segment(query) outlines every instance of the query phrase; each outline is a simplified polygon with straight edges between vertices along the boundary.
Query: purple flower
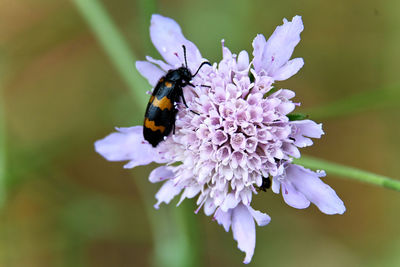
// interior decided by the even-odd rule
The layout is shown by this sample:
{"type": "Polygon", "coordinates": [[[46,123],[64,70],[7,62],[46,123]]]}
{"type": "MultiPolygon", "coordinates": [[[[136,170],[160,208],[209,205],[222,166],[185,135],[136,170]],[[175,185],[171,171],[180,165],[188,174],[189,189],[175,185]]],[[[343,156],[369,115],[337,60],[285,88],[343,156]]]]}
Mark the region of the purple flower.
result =
{"type": "MultiPolygon", "coordinates": [[[[193,80],[194,88],[188,86],[184,88],[185,98],[191,110],[196,111],[198,115],[179,105],[175,132],[154,148],[143,139],[141,126],[117,129],[118,131],[95,143],[96,151],[111,161],[129,161],[124,168],[129,168],[154,162],[167,164],[154,169],[148,178],[153,183],[162,181],[163,185],[156,195],[155,209],[162,203],[169,203],[175,196],[180,194],[179,204],[186,198],[197,198],[198,211],[202,207],[206,215],[211,216],[228,231],[232,229],[234,239],[238,242],[238,248],[246,253],[244,263],[250,263],[255,247],[255,223],[262,227],[270,222],[270,217],[266,214],[255,210],[250,206],[253,195],[258,193],[256,189],[262,185],[263,177],[272,177],[272,189],[276,194],[281,191],[285,202],[290,206],[301,209],[308,207],[311,202],[326,214],[342,214],[345,210],[344,205],[333,189],[321,181],[320,177],[326,176],[323,171],[314,172],[292,163],[292,159],[300,157],[299,148],[312,145],[312,138],[320,138],[323,133],[321,125],[309,120],[290,121],[287,115],[293,111],[298,104],[290,100],[296,95],[293,91],[285,89],[271,91],[273,82],[287,79],[297,73],[304,63],[302,58],[290,59],[294,49],[300,40],[303,24],[300,16],[295,16],[290,23],[284,18],[284,24],[278,27],[267,41],[262,34],[257,35],[253,42],[253,58],[251,63],[247,51],[242,51],[236,56],[222,43],[223,59],[218,63],[214,63],[212,67],[204,66],[193,80]],[[250,80],[250,73],[255,79],[250,80]]],[[[193,73],[204,60],[196,46],[184,37],[179,26],[174,20],[158,15],[152,15],[150,31],[151,39],[166,62],[147,57],[147,61],[138,61],[135,66],[153,87],[168,70],[180,67],[184,62],[182,45],[186,45],[188,66],[193,73]]]]}

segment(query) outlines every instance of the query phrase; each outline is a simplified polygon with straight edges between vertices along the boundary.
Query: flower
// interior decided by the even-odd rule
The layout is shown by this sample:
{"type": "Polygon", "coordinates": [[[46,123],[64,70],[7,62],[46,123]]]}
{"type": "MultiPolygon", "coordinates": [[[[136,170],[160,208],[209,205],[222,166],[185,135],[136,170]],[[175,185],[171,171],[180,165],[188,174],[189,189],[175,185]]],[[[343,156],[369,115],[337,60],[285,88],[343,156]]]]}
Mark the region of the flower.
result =
{"type": "MultiPolygon", "coordinates": [[[[323,171],[314,172],[292,163],[293,158],[301,157],[299,149],[313,144],[311,138],[320,138],[323,133],[322,126],[309,119],[291,121],[288,116],[298,104],[292,101],[296,93],[287,89],[275,90],[272,85],[275,81],[285,80],[298,72],[304,63],[302,58],[290,59],[295,47],[299,42],[303,26],[301,16],[295,16],[290,22],[285,19],[283,25],[278,26],[268,41],[260,33],[253,41],[253,58],[251,62],[247,51],[242,51],[236,56],[222,43],[223,59],[211,66],[204,66],[192,81],[195,87],[187,86],[183,90],[190,110],[179,104],[175,132],[154,148],[142,137],[142,125],[129,128],[117,128],[118,131],[95,143],[95,150],[110,161],[130,161],[124,167],[129,168],[154,162],[166,164],[153,170],[149,177],[150,182],[164,182],[156,196],[155,209],[162,203],[168,203],[176,196],[180,194],[179,205],[184,199],[198,196],[196,213],[203,207],[205,214],[214,218],[227,232],[231,228],[239,249],[246,253],[244,263],[250,263],[255,247],[255,223],[262,227],[270,222],[270,216],[251,207],[252,198],[262,184],[264,177],[272,177],[272,191],[278,194],[281,190],[285,202],[292,207],[303,209],[313,203],[325,214],[342,214],[345,210],[344,205],[333,189],[321,181],[320,177],[326,176],[323,171]]],[[[204,60],[194,43],[185,39],[178,24],[174,20],[158,15],[152,15],[150,34],[153,43],[166,62],[147,57],[147,61],[138,61],[135,66],[153,87],[168,70],[181,67],[184,62],[182,44],[186,46],[188,67],[193,73],[204,60]]]]}

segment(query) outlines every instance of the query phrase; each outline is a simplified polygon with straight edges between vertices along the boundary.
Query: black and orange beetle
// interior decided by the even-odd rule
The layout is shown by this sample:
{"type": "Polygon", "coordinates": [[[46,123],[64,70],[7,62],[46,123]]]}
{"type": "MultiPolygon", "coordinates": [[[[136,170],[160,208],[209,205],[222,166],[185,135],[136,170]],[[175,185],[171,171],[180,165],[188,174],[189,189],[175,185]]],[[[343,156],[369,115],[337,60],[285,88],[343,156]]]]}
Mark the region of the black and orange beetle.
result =
{"type": "Polygon", "coordinates": [[[203,65],[212,65],[208,62],[203,62],[199,67],[193,76],[187,66],[186,51],[184,44],[183,46],[185,65],[177,69],[169,70],[166,75],[159,80],[153,91],[147,106],[145,114],[143,132],[144,139],[148,141],[154,148],[174,129],[177,112],[176,104],[179,103],[181,97],[185,106],[188,107],[185,100],[182,88],[188,85],[194,87],[191,81],[197,74],[203,65]]]}
{"type": "Polygon", "coordinates": [[[271,181],[269,177],[264,177],[263,175],[262,180],[262,184],[258,189],[258,190],[266,192],[266,190],[270,188],[271,186],[271,181]]]}

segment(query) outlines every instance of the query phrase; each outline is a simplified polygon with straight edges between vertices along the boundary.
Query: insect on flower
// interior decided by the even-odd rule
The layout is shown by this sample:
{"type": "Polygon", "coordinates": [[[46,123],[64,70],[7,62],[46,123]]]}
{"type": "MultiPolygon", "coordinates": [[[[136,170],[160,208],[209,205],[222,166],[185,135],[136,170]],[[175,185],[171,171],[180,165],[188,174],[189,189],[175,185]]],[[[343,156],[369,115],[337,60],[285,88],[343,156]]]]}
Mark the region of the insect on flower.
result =
{"type": "Polygon", "coordinates": [[[187,65],[186,52],[186,47],[183,45],[185,65],[177,69],[168,70],[168,73],[159,80],[153,92],[146,109],[144,121],[143,133],[144,139],[148,141],[155,148],[165,137],[169,135],[172,129],[175,131],[175,125],[176,115],[178,111],[176,106],[181,97],[185,106],[188,108],[184,96],[182,88],[188,85],[195,87],[191,82],[192,78],[196,76],[203,65],[212,65],[208,62],[202,62],[194,75],[192,75],[187,65]]]}
{"type": "Polygon", "coordinates": [[[263,175],[262,179],[262,183],[260,187],[258,187],[259,192],[260,191],[262,191],[267,192],[265,191],[271,187],[271,179],[268,177],[264,177],[263,175]]]}
{"type": "Polygon", "coordinates": [[[324,214],[343,214],[346,209],[343,202],[332,188],[323,181],[324,171],[316,172],[293,163],[293,159],[301,157],[300,149],[314,144],[312,138],[319,138],[323,135],[322,124],[292,113],[299,104],[293,100],[296,93],[288,89],[278,89],[276,82],[286,80],[298,72],[304,66],[303,58],[291,58],[304,27],[300,16],[296,16],[290,21],[284,19],[267,40],[261,33],[253,39],[252,59],[245,50],[234,55],[222,42],[222,59],[211,68],[201,67],[210,64],[201,54],[196,45],[185,38],[178,23],[169,18],[154,13],[150,25],[150,38],[164,60],[157,60],[147,56],[147,61],[136,61],[136,68],[147,79],[154,89],[146,110],[144,126],[121,128],[95,143],[95,150],[109,161],[128,161],[123,168],[132,168],[153,162],[165,164],[154,169],[149,176],[149,182],[163,182],[155,197],[157,201],[154,206],[157,210],[162,203],[170,203],[174,197],[180,195],[178,206],[183,200],[197,197],[197,212],[202,209],[227,231],[231,231],[239,249],[246,253],[243,263],[250,263],[256,246],[256,225],[265,227],[271,220],[269,215],[253,208],[252,199],[261,191],[270,191],[276,194],[280,193],[287,204],[298,209],[306,209],[312,202],[324,214]],[[182,102],[187,107],[186,100],[191,109],[179,109],[178,103],[182,102]],[[185,97],[182,90],[186,86],[192,86],[185,89],[185,97]],[[166,138],[173,131],[173,138],[166,138]],[[195,75],[190,73],[197,68],[195,75]],[[188,90],[196,85],[195,90],[188,90]]]}

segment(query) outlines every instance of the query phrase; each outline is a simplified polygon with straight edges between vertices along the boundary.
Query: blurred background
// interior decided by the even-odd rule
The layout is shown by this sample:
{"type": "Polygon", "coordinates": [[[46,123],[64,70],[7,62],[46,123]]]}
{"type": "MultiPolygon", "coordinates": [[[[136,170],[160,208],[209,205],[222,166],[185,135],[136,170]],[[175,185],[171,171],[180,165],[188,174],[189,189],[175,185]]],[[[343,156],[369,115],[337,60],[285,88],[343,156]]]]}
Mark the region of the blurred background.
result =
{"type": "MultiPolygon", "coordinates": [[[[157,263],[157,257],[177,257],[186,250],[179,246],[179,240],[199,250],[197,266],[242,266],[244,254],[237,249],[231,232],[226,233],[223,228],[202,213],[194,215],[195,203],[190,200],[179,208],[175,208],[176,200],[156,211],[148,207],[155,203],[154,195],[160,185],[149,183],[146,178],[155,165],[124,170],[121,163],[109,163],[94,152],[93,143],[113,131],[114,126],[129,126],[141,124],[144,110],[138,109],[128,87],[97,40],[73,1],[27,0],[0,0],[0,266],[152,266],[157,263]],[[166,255],[156,257],[154,250],[166,255]],[[178,211],[178,223],[174,223],[178,211]]],[[[400,169],[399,111],[400,69],[400,4],[399,0],[273,1],[222,1],[165,0],[157,2],[157,12],[175,19],[181,26],[186,37],[197,45],[204,56],[213,62],[221,59],[220,41],[224,37],[226,46],[236,53],[243,49],[251,53],[251,43],[257,32],[269,36],[284,17],[290,19],[295,15],[302,15],[305,27],[301,42],[295,50],[294,57],[304,57],[305,65],[298,74],[277,86],[293,89],[303,109],[319,122],[323,122],[326,135],[311,148],[303,149],[303,153],[399,179],[400,169]],[[370,92],[375,100],[360,111],[345,115],[324,116],[321,107],[370,92]]],[[[296,210],[286,205],[281,198],[270,191],[254,196],[254,207],[270,214],[272,221],[267,227],[257,227],[257,244],[251,266],[400,266],[399,192],[338,178],[329,174],[324,180],[333,187],[345,203],[348,211],[342,216],[323,215],[314,205],[305,210],[296,210]]],[[[146,1],[102,0],[102,2],[138,59],[143,60],[146,54],[159,58],[151,44],[148,31],[150,17],[143,6],[146,1]]],[[[151,88],[136,88],[144,93],[151,88]]],[[[132,73],[136,71],[132,60],[132,73]]]]}

